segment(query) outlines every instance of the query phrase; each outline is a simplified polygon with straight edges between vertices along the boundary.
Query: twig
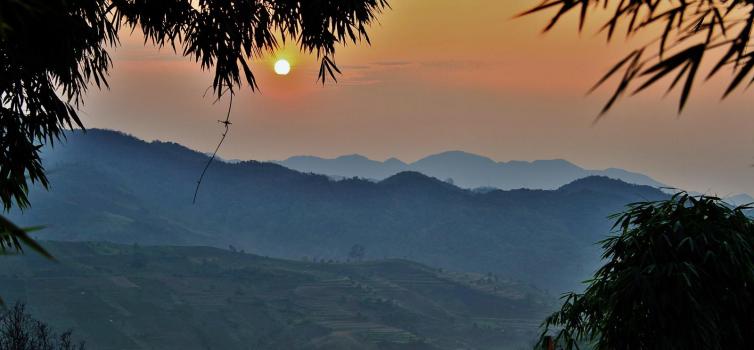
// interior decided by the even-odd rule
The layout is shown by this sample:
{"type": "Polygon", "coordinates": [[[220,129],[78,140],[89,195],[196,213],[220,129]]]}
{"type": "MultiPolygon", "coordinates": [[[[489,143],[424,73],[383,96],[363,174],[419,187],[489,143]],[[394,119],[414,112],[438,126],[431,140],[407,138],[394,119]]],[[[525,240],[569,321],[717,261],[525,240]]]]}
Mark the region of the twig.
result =
{"type": "Polygon", "coordinates": [[[229,131],[229,127],[232,123],[229,121],[230,117],[232,108],[234,92],[230,90],[230,98],[229,102],[228,109],[225,120],[218,120],[219,123],[223,124],[225,129],[219,142],[211,157],[210,157],[201,174],[197,183],[194,194],[192,204],[195,204],[199,189],[203,179],[208,169],[212,163],[215,158],[229,131]]]}

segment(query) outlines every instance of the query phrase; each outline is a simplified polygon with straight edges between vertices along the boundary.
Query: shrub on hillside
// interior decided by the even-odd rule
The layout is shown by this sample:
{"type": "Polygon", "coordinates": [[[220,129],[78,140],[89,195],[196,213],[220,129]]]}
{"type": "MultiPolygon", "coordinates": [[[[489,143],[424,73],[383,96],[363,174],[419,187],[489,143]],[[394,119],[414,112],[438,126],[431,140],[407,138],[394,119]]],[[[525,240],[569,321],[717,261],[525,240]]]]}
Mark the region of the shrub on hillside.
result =
{"type": "Polygon", "coordinates": [[[6,310],[0,317],[0,350],[85,350],[84,342],[76,343],[72,340],[72,331],[66,331],[60,334],[55,333],[47,324],[35,319],[26,312],[25,304],[21,303],[17,303],[11,308],[6,310]]]}

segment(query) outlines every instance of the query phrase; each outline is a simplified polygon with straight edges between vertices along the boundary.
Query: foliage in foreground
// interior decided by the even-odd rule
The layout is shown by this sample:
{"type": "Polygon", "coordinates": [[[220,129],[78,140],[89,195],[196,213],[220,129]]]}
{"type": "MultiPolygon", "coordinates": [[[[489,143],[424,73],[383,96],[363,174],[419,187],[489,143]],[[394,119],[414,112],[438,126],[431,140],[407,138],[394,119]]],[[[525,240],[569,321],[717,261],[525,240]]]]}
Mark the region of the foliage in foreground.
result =
{"type": "Polygon", "coordinates": [[[40,245],[27,234],[42,228],[41,227],[21,228],[16,225],[0,214],[0,255],[4,255],[16,252],[22,252],[23,250],[22,244],[23,244],[46,257],[51,258],[53,257],[40,245]]]}
{"type": "Polygon", "coordinates": [[[723,94],[724,98],[740,86],[750,86],[754,81],[754,53],[752,49],[754,25],[754,0],[543,0],[523,15],[553,10],[554,14],[544,31],[552,29],[563,17],[572,14],[579,17],[579,31],[583,28],[588,16],[596,17],[604,13],[607,19],[602,23],[601,32],[606,33],[608,41],[623,30],[627,38],[636,38],[648,33],[650,40],[632,51],[620,61],[598,82],[597,87],[613,76],[619,76],[614,93],[603,109],[603,113],[610,109],[619,98],[627,94],[635,94],[657,84],[662,78],[672,78],[667,91],[681,86],[679,108],[683,110],[695,81],[700,73],[707,79],[726,71],[733,73],[723,94]],[[701,64],[706,59],[711,61],[711,65],[701,64]]]}
{"type": "Polygon", "coordinates": [[[85,350],[84,342],[76,344],[73,340],[71,331],[67,331],[58,335],[46,324],[33,318],[26,311],[25,305],[21,303],[16,303],[13,307],[5,311],[0,318],[0,350],[85,350]]]}
{"type": "MultiPolygon", "coordinates": [[[[23,252],[23,246],[28,247],[34,251],[48,258],[52,259],[52,256],[38,243],[27,234],[39,229],[42,227],[21,228],[0,214],[0,256],[10,254],[14,254],[19,252],[23,252]]],[[[0,306],[3,306],[3,301],[0,297],[0,306]]]]}
{"type": "Polygon", "coordinates": [[[754,326],[754,222],[744,214],[748,207],[731,208],[716,197],[694,197],[681,193],[667,200],[632,204],[626,212],[614,216],[617,234],[603,241],[605,265],[598,270],[583,294],[565,294],[562,309],[545,319],[543,336],[556,329],[555,341],[567,349],[578,349],[582,341],[593,342],[595,349],[749,349],[754,326]]]}
{"type": "Polygon", "coordinates": [[[232,95],[244,82],[254,90],[258,85],[249,63],[276,50],[281,40],[295,43],[302,51],[316,54],[321,61],[319,79],[323,82],[340,72],[334,61],[336,46],[369,40],[366,29],[375,19],[376,15],[388,6],[386,0],[328,0],[312,1],[290,0],[175,0],[155,1],[97,0],[0,0],[0,202],[6,211],[14,206],[22,209],[30,205],[27,195],[30,186],[35,183],[47,188],[48,181],[40,154],[43,145],[51,145],[63,138],[65,129],[84,127],[78,115],[78,109],[89,86],[108,87],[107,76],[112,63],[108,50],[118,45],[121,29],[138,30],[144,33],[145,43],[150,42],[159,47],[169,46],[181,54],[194,60],[202,69],[213,71],[212,88],[217,99],[228,93],[232,95]]]}

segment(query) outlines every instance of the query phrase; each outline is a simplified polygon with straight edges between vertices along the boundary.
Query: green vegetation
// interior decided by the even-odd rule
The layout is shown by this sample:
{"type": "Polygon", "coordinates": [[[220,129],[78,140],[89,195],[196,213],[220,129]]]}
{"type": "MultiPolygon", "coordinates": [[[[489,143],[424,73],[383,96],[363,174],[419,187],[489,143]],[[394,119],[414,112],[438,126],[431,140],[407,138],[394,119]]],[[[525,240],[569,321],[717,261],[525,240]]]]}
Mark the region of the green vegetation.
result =
{"type": "Polygon", "coordinates": [[[659,189],[633,185],[602,177],[591,177],[574,182],[554,191],[534,190],[493,191],[485,193],[464,190],[436,179],[412,172],[401,173],[377,183],[358,179],[333,181],[324,176],[299,173],[271,163],[245,162],[234,164],[216,162],[196,206],[190,203],[197,173],[208,157],[175,144],[158,142],[149,143],[111,131],[91,130],[85,134],[71,133],[66,144],[44,153],[56,186],[49,191],[34,189],[30,195],[38,204],[22,216],[13,215],[14,220],[24,223],[40,223],[49,225],[39,236],[55,240],[101,240],[128,244],[233,246],[238,250],[298,260],[305,256],[322,260],[345,260],[354,244],[363,245],[366,259],[390,257],[404,258],[451,270],[495,273],[506,278],[523,281],[558,294],[582,286],[579,282],[591,275],[597,267],[600,249],[593,243],[604,238],[610,227],[607,216],[623,209],[626,203],[666,197],[659,189]]]}
{"type": "MultiPolygon", "coordinates": [[[[605,265],[599,269],[583,294],[575,293],[567,294],[562,309],[546,319],[545,328],[556,327],[558,340],[566,349],[579,348],[579,342],[593,343],[596,349],[736,349],[751,348],[751,339],[754,329],[754,225],[742,208],[733,208],[712,197],[692,197],[680,193],[667,201],[637,203],[615,218],[618,235],[603,241],[605,265]]],[[[754,24],[754,1],[748,0],[545,0],[522,15],[548,11],[555,11],[545,31],[552,29],[561,19],[570,14],[579,16],[579,30],[584,27],[588,17],[598,18],[597,13],[602,11],[607,16],[601,27],[610,41],[616,32],[625,30],[627,38],[649,36],[650,40],[625,56],[597,83],[596,88],[612,79],[617,80],[617,88],[601,112],[606,113],[621,96],[632,95],[658,84],[663,79],[669,80],[668,92],[678,87],[680,91],[679,111],[684,108],[700,72],[709,79],[726,71],[731,73],[723,98],[740,87],[754,84],[754,54],[751,49],[754,24]]]]}
{"type": "MultiPolygon", "coordinates": [[[[40,154],[41,147],[62,141],[65,128],[84,127],[77,113],[89,86],[108,87],[107,76],[112,64],[108,51],[118,45],[120,32],[139,29],[145,35],[145,42],[160,47],[167,46],[198,63],[204,70],[213,70],[212,88],[218,100],[226,94],[232,95],[245,82],[253,91],[258,87],[249,63],[277,49],[279,40],[295,42],[302,51],[316,54],[321,60],[319,78],[322,82],[340,72],[333,59],[337,45],[369,39],[366,29],[375,19],[376,14],[388,6],[386,0],[325,0],[314,2],[275,0],[220,1],[212,0],[129,1],[121,0],[0,0],[0,151],[0,201],[6,211],[13,206],[24,208],[30,205],[27,195],[30,185],[38,184],[46,188],[49,184],[40,154]]],[[[14,237],[20,232],[0,224],[1,237],[14,237]]]]}
{"type": "Polygon", "coordinates": [[[274,259],[213,248],[193,247],[153,247],[104,243],[75,243],[43,242],[60,261],[56,264],[39,257],[6,257],[0,261],[0,293],[9,299],[27,301],[34,313],[57,327],[74,329],[94,349],[372,349],[522,349],[536,341],[539,320],[554,308],[553,300],[534,289],[487,275],[444,272],[405,260],[388,260],[353,263],[298,262],[274,259]]]}
{"type": "Polygon", "coordinates": [[[551,326],[558,330],[556,339],[568,349],[578,348],[578,341],[593,342],[596,349],[612,350],[631,349],[751,349],[751,336],[754,332],[754,222],[744,214],[745,207],[732,208],[712,197],[693,197],[682,193],[664,201],[632,204],[626,212],[614,217],[618,234],[603,241],[605,265],[596,273],[583,294],[569,293],[561,309],[546,319],[545,334],[551,326]]]}

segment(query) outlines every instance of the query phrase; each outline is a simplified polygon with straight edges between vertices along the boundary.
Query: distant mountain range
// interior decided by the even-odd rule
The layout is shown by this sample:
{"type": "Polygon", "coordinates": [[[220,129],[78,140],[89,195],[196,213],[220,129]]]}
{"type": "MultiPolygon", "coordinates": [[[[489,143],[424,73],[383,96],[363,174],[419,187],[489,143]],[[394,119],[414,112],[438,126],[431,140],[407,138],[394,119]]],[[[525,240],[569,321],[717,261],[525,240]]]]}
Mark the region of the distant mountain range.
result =
{"type": "Polygon", "coordinates": [[[724,198],[725,201],[730,204],[737,206],[754,204],[754,197],[751,196],[747,194],[740,194],[732,196],[731,196],[724,198]]]}
{"type": "Polygon", "coordinates": [[[295,170],[339,177],[354,177],[381,180],[404,171],[415,171],[451,182],[459,187],[471,189],[477,188],[518,189],[522,188],[535,189],[556,189],[575,180],[590,176],[604,176],[629,183],[657,187],[666,186],[645,175],[616,168],[601,170],[588,170],[562,159],[549,160],[497,162],[489,158],[461,151],[451,151],[428,156],[412,163],[406,163],[393,157],[383,162],[372,160],[357,154],[328,159],[311,156],[295,156],[276,163],[295,170]]]}
{"type": "MultiPolygon", "coordinates": [[[[356,177],[378,181],[404,171],[416,171],[445,181],[460,187],[482,192],[498,189],[508,190],[513,189],[555,189],[581,178],[592,176],[603,176],[633,184],[662,188],[672,187],[657,181],[646,175],[617,168],[610,168],[602,170],[594,170],[584,169],[564,159],[498,162],[486,157],[462,151],[450,151],[428,156],[412,163],[407,163],[393,157],[382,162],[370,159],[358,154],[347,155],[334,158],[324,158],[313,156],[294,156],[282,161],[273,162],[298,171],[326,175],[338,179],[356,177]]],[[[754,197],[743,193],[724,197],[725,202],[735,205],[740,205],[754,203],[754,197]]],[[[240,160],[229,160],[225,162],[236,163],[240,160]]],[[[671,188],[664,191],[672,194],[671,188]]],[[[694,195],[702,194],[691,191],[694,195]]]]}
{"type": "Polygon", "coordinates": [[[85,241],[97,240],[129,244],[234,246],[256,254],[295,259],[330,259],[345,260],[351,247],[357,243],[365,247],[367,259],[404,258],[455,271],[490,272],[555,292],[577,288],[599,262],[599,248],[594,244],[609,232],[611,223],[605,218],[631,202],[663,198],[667,195],[654,188],[596,176],[580,179],[554,190],[470,191],[417,172],[402,172],[378,182],[355,179],[335,181],[327,176],[301,173],[276,164],[250,161],[233,164],[218,162],[212,165],[203,182],[196,205],[191,204],[197,179],[208,157],[177,144],[156,141],[150,143],[113,131],[91,130],[86,133],[71,132],[66,143],[44,151],[44,161],[50,173],[51,191],[34,188],[30,195],[34,207],[24,213],[10,213],[14,220],[26,225],[48,225],[36,235],[43,239],[85,241]]]}

